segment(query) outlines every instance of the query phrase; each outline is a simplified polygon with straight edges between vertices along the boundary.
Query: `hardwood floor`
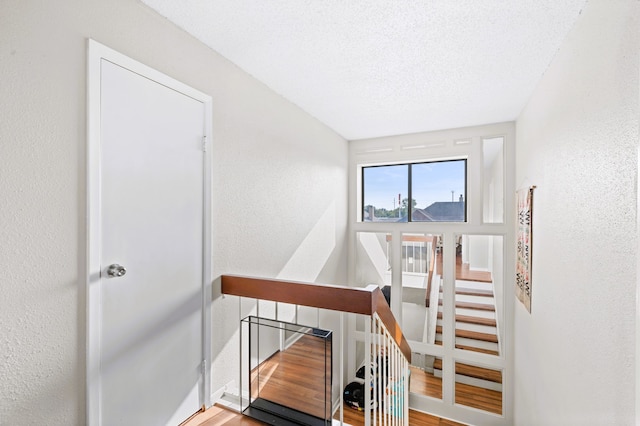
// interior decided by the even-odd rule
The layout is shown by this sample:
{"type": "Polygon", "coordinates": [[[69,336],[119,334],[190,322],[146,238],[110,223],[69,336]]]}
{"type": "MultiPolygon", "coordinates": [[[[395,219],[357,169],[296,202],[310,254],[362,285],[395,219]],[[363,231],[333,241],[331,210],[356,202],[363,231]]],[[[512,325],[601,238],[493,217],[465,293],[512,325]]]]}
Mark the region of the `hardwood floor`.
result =
{"type": "MultiPolygon", "coordinates": [[[[413,410],[409,410],[409,426],[462,426],[463,424],[444,419],[424,413],[413,410]]],[[[364,413],[348,407],[345,407],[343,420],[345,424],[348,424],[354,426],[364,426],[364,413]]],[[[339,419],[339,414],[333,418],[339,419]]]]}
{"type": "Polygon", "coordinates": [[[330,415],[331,409],[331,397],[325,398],[326,394],[330,395],[330,365],[325,365],[325,351],[327,351],[327,357],[331,357],[331,347],[329,342],[327,346],[323,339],[309,335],[304,335],[285,350],[276,353],[252,371],[251,390],[253,398],[261,398],[321,418],[325,418],[325,413],[330,415]]]}
{"type": "MultiPolygon", "coordinates": [[[[492,390],[461,383],[455,383],[455,403],[475,408],[497,414],[502,414],[502,392],[492,390]]],[[[437,377],[418,368],[411,366],[411,372],[410,391],[414,393],[440,399],[442,399],[442,379],[437,377]]],[[[502,381],[502,375],[493,371],[496,381],[502,381]]],[[[463,369],[471,367],[464,364],[458,364],[457,367],[463,369]]],[[[436,358],[436,362],[440,361],[436,358]]]]}
{"type": "MultiPolygon", "coordinates": [[[[456,280],[484,282],[488,283],[492,282],[492,277],[490,272],[473,270],[470,270],[469,265],[470,264],[464,263],[463,264],[461,255],[456,255],[456,280]]],[[[442,265],[442,253],[437,253],[436,260],[436,268],[437,274],[442,275],[443,268],[442,265]]]]}
{"type": "MultiPolygon", "coordinates": [[[[250,426],[263,425],[263,423],[226,408],[216,405],[205,411],[197,414],[193,417],[179,426],[250,426]]],[[[409,412],[409,424],[412,426],[462,426],[462,424],[427,414],[411,410],[409,412]]],[[[344,423],[353,426],[364,426],[364,416],[362,412],[346,407],[344,409],[344,423]]]]}
{"type": "Polygon", "coordinates": [[[180,426],[219,426],[223,425],[228,426],[246,426],[263,425],[263,423],[241,414],[237,412],[215,404],[214,406],[205,411],[198,413],[188,420],[182,423],[180,426]]]}
{"type": "Polygon", "coordinates": [[[502,392],[482,388],[461,383],[455,383],[455,403],[475,408],[497,414],[502,414],[502,392]]]}
{"type": "MultiPolygon", "coordinates": [[[[502,410],[501,405],[502,396],[500,392],[492,391],[468,385],[457,383],[455,397],[456,403],[499,414],[502,410]]],[[[221,406],[215,406],[199,414],[180,426],[244,426],[259,425],[263,423],[221,406]]],[[[441,379],[412,366],[411,392],[429,396],[438,399],[442,399],[442,383],[441,379]]],[[[409,410],[410,426],[459,426],[463,424],[413,410],[409,410]]],[[[344,423],[354,426],[364,426],[364,413],[348,407],[344,407],[344,423]]],[[[339,419],[339,413],[336,413],[335,419],[339,419]]]]}
{"type": "MultiPolygon", "coordinates": [[[[300,381],[300,369],[309,364],[308,351],[306,361],[302,364],[302,359],[298,358],[299,363],[291,368],[284,369],[274,377],[278,364],[287,354],[277,354],[262,364],[261,368],[265,373],[269,372],[269,381],[275,380],[271,386],[263,383],[260,392],[263,397],[266,388],[269,392],[268,397],[279,399],[277,392],[286,392],[289,400],[291,396],[290,388],[284,387],[284,383],[299,385],[300,381]]],[[[216,405],[205,411],[198,413],[179,426],[245,426],[262,425],[263,423],[222,406],[216,405]]],[[[412,368],[412,372],[411,391],[442,399],[442,388],[441,379],[427,374],[423,374],[422,370],[412,368]]],[[[409,410],[410,426],[458,426],[462,424],[417,411],[409,410]]],[[[344,423],[354,426],[364,426],[364,413],[348,407],[344,407],[344,423]]],[[[309,349],[315,347],[317,342],[300,340],[300,345],[291,352],[294,359],[304,353],[304,348],[309,349]]],[[[318,403],[318,407],[322,407],[322,403],[318,403]]],[[[339,413],[334,418],[339,419],[339,413]]]]}
{"type": "Polygon", "coordinates": [[[419,368],[410,365],[411,372],[410,387],[410,392],[417,393],[415,394],[423,395],[438,399],[442,399],[442,379],[434,376],[433,374],[428,374],[419,368]]]}

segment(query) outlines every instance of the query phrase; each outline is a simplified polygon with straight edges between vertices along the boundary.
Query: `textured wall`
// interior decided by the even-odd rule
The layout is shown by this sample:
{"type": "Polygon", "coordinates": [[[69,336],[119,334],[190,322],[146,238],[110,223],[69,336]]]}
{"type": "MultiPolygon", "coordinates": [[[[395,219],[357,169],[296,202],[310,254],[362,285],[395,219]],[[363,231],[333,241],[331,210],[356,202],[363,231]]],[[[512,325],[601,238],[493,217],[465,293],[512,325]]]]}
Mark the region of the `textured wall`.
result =
{"type": "Polygon", "coordinates": [[[515,309],[515,415],[517,425],[634,425],[634,402],[638,395],[634,389],[635,314],[637,238],[636,220],[638,161],[638,104],[639,2],[632,0],[590,0],[517,122],[517,186],[535,185],[534,210],[532,314],[527,313],[518,302],[515,309]]]}
{"type": "MultiPolygon", "coordinates": [[[[90,37],[213,96],[214,132],[214,274],[237,273],[277,276],[284,269],[289,276],[312,277],[325,282],[342,282],[345,277],[344,243],[346,222],[347,146],[343,139],[135,0],[67,0],[48,2],[2,0],[0,8],[0,230],[0,425],[40,424],[55,425],[84,425],[85,341],[85,195],[86,37],[90,37]],[[309,247],[321,240],[322,256],[310,256],[309,247]],[[313,265],[310,274],[304,266],[311,258],[313,265]]],[[[217,299],[213,317],[215,366],[213,387],[236,375],[232,367],[238,350],[217,340],[235,332],[238,302],[227,299],[227,308],[237,311],[233,321],[227,321],[217,299]]]]}

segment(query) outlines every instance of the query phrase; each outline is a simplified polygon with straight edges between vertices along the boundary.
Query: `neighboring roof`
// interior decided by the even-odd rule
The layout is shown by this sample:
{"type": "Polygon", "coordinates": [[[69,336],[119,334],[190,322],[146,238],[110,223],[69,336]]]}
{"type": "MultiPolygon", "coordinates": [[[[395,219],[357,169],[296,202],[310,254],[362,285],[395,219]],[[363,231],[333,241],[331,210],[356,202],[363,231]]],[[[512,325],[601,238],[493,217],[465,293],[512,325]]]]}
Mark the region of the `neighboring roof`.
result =
{"type": "Polygon", "coordinates": [[[432,221],[465,221],[465,203],[459,201],[457,202],[436,202],[424,209],[427,215],[433,218],[432,221]]]}
{"type": "MultiPolygon", "coordinates": [[[[419,222],[460,222],[465,220],[465,204],[462,200],[457,202],[436,202],[432,204],[424,209],[415,209],[412,214],[412,221],[419,222]]],[[[405,216],[396,221],[399,222],[407,222],[407,216],[405,216]]]]}
{"type": "Polygon", "coordinates": [[[434,218],[428,214],[425,210],[420,209],[416,209],[412,214],[412,220],[415,221],[434,221],[434,218]]]}

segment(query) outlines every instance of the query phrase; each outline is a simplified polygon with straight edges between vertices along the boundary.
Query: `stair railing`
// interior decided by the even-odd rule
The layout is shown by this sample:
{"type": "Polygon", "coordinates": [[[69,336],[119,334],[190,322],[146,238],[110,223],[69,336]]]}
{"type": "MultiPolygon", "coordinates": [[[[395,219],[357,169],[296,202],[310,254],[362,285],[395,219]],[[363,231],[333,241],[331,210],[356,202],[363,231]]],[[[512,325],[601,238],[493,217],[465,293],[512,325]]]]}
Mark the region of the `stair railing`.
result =
{"type": "Polygon", "coordinates": [[[436,258],[437,242],[438,236],[433,236],[429,239],[431,239],[431,245],[429,265],[428,274],[427,285],[426,298],[425,305],[428,309],[430,306],[432,287],[433,276],[436,263],[436,258]]]}
{"type": "MultiPolygon", "coordinates": [[[[365,426],[376,425],[408,425],[409,393],[409,366],[411,358],[411,349],[398,323],[392,313],[378,285],[370,285],[365,288],[328,285],[229,275],[222,275],[221,280],[221,290],[223,294],[331,310],[346,313],[360,314],[370,317],[365,323],[365,360],[371,360],[365,368],[365,401],[364,414],[365,426]]],[[[342,425],[343,413],[343,404],[340,404],[340,420],[342,425]]],[[[341,376],[341,389],[344,389],[341,376]]]]}
{"type": "MultiPolygon", "coordinates": [[[[388,425],[393,426],[408,425],[409,416],[409,376],[410,352],[407,357],[386,325],[389,321],[382,318],[385,312],[373,312],[370,321],[365,321],[365,360],[371,360],[370,368],[365,368],[365,391],[370,383],[371,391],[365,393],[365,426],[376,425],[388,425]]],[[[379,302],[386,304],[386,299],[379,302]]]]}

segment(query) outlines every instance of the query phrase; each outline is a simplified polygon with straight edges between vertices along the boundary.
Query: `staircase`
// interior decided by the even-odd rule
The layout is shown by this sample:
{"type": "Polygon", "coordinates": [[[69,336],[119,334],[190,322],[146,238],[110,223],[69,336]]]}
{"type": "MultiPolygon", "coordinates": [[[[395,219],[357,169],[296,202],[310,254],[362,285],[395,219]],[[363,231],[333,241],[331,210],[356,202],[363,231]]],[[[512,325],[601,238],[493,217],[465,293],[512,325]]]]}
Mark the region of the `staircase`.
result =
{"type": "MultiPolygon", "coordinates": [[[[468,278],[465,280],[457,279],[455,293],[455,348],[495,355],[499,355],[499,345],[493,287],[489,272],[484,276],[479,276],[472,280],[468,278]]],[[[500,371],[465,364],[456,363],[456,382],[491,390],[502,391],[502,375],[500,371]]],[[[439,301],[436,331],[436,344],[442,344],[442,303],[443,297],[441,286],[439,301]]],[[[441,359],[435,359],[433,367],[435,377],[442,377],[442,363],[441,359]]]]}

